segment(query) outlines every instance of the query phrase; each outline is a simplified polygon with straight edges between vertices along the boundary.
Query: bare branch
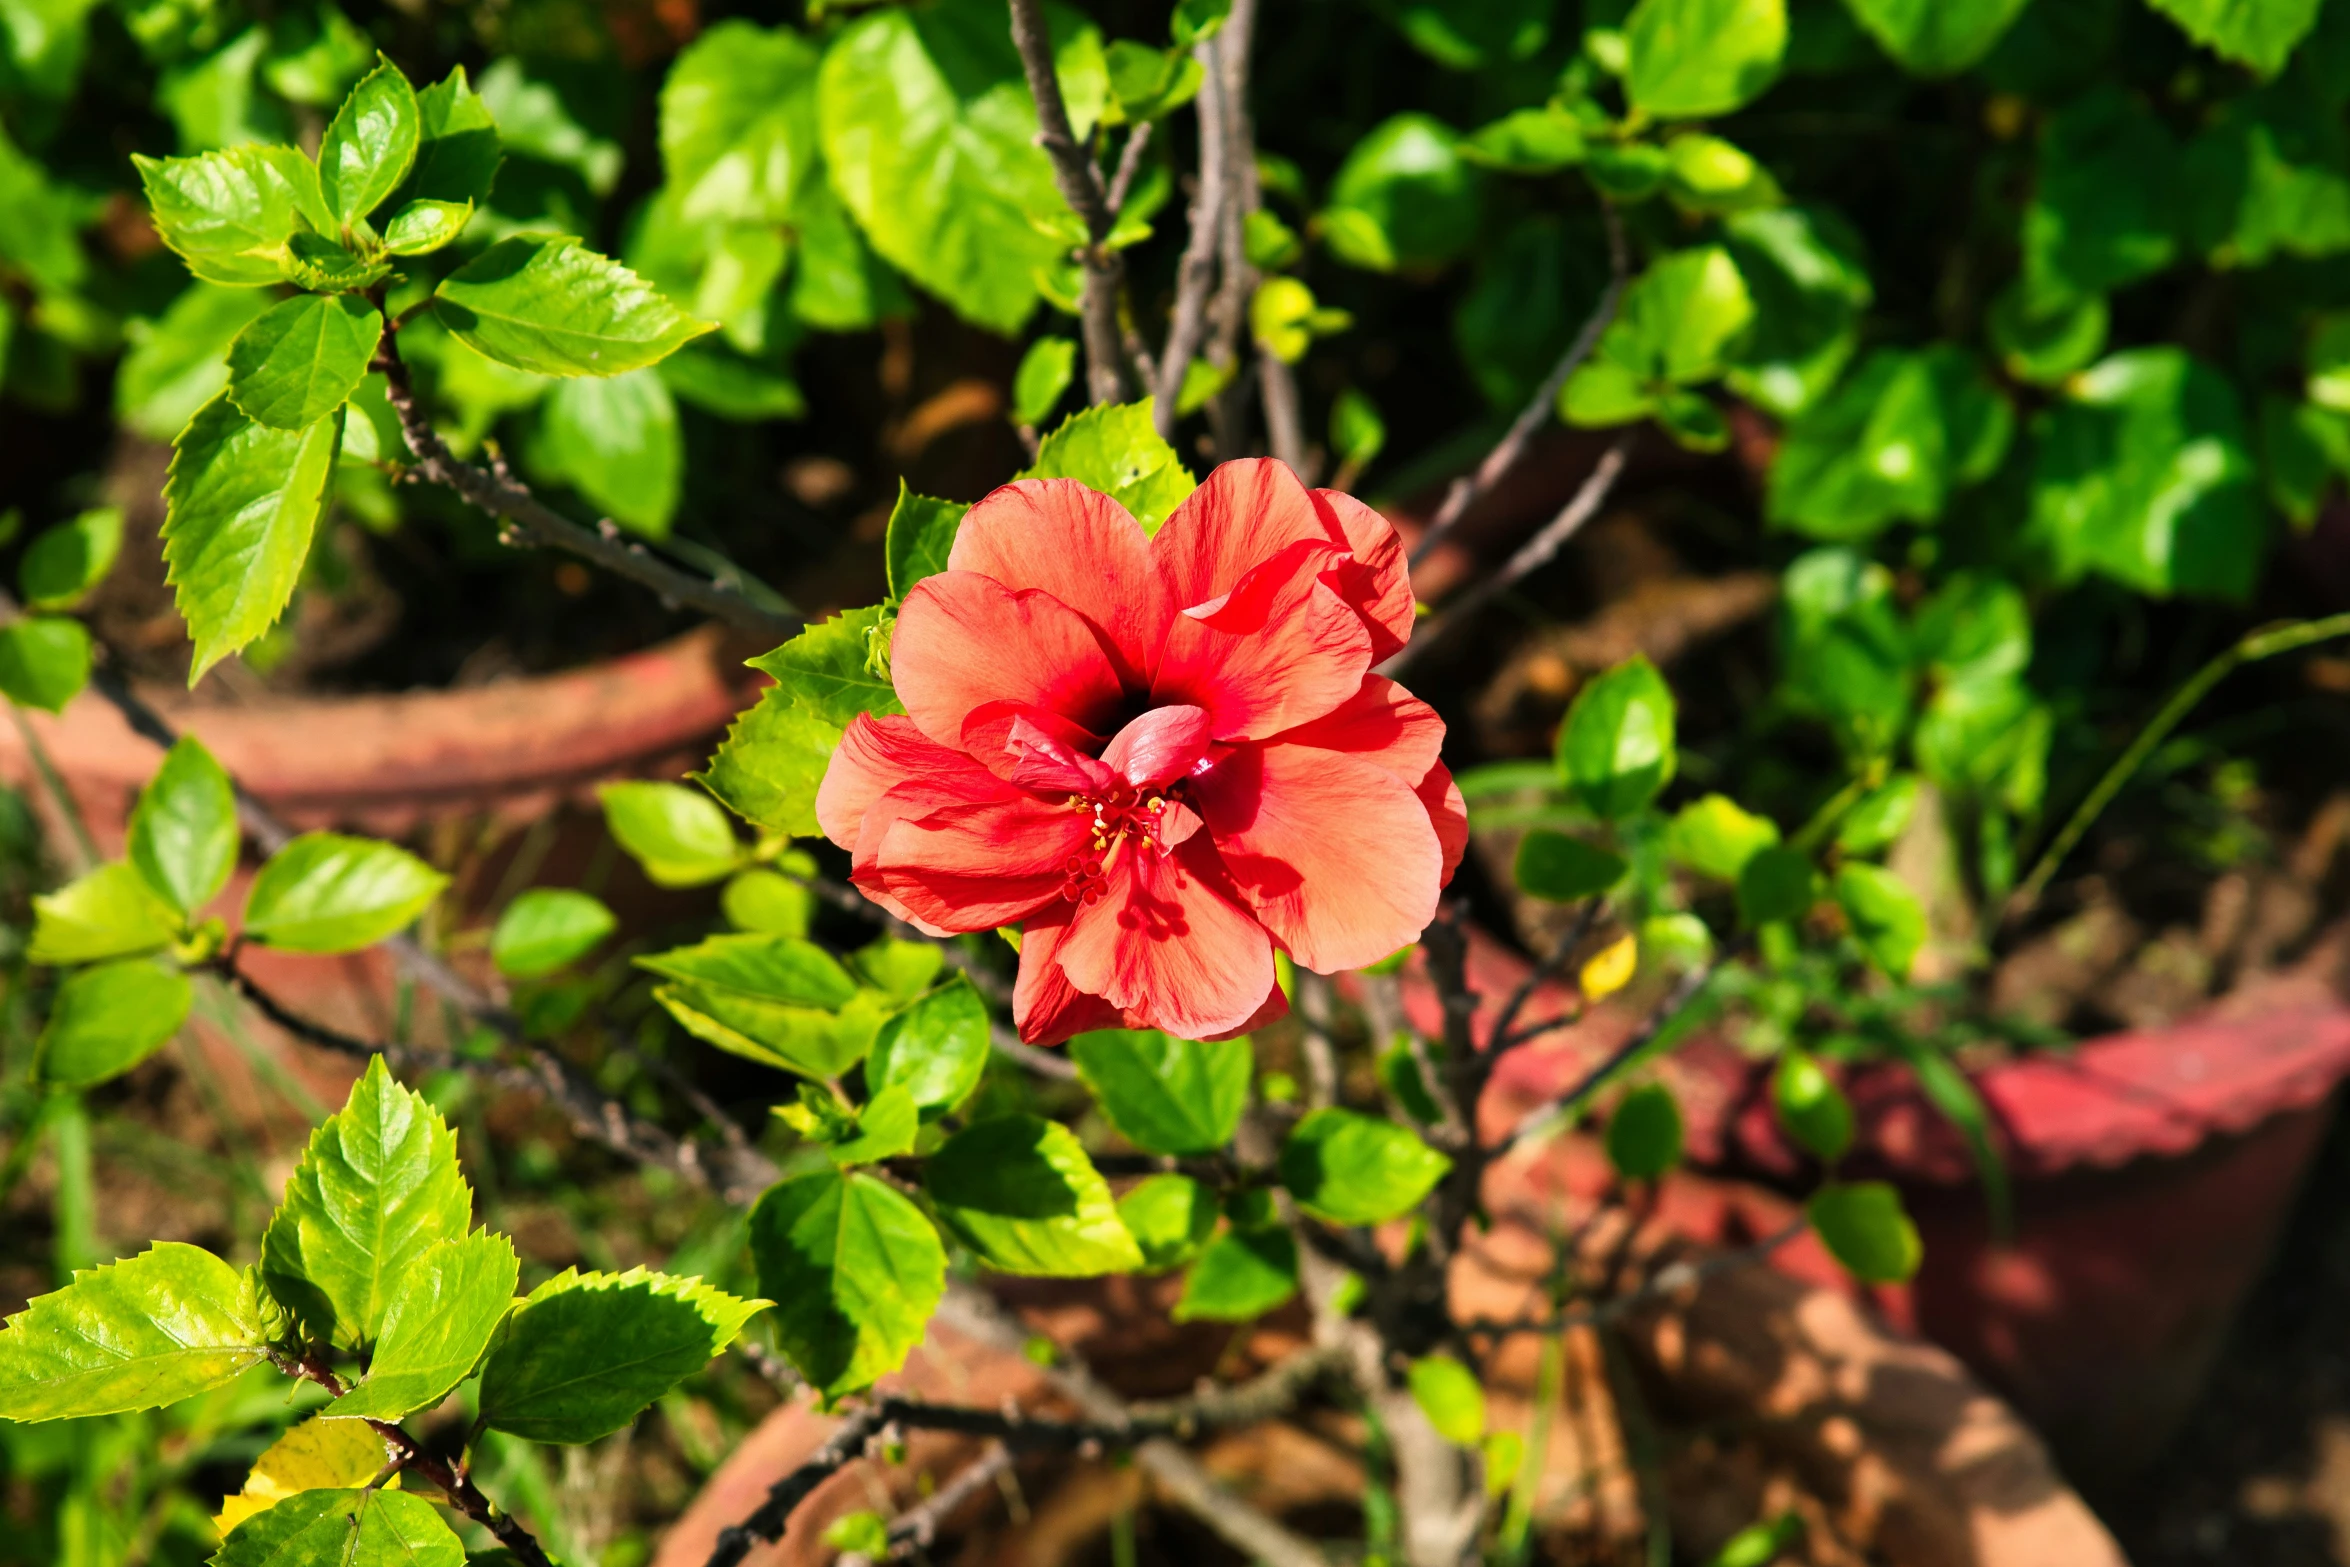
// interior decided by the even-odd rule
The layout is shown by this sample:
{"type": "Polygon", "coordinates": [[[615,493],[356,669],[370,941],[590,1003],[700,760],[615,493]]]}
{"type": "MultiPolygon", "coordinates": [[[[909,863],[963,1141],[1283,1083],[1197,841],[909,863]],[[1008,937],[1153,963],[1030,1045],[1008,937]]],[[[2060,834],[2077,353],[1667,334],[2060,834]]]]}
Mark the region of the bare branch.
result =
{"type": "Polygon", "coordinates": [[[1494,487],[1518,462],[1533,434],[1547,422],[1566,382],[1596,346],[1619,306],[1629,273],[1628,251],[1620,218],[1611,202],[1601,204],[1610,254],[1610,278],[1594,308],[1532,398],[1473,472],[1454,479],[1434,520],[1410,554],[1410,564],[1417,565],[1448,536],[1474,501],[1494,487]]]}
{"type": "MultiPolygon", "coordinates": [[[[1245,219],[1262,205],[1252,121],[1247,99],[1258,0],[1235,0],[1226,21],[1213,40],[1222,67],[1228,216],[1224,235],[1230,331],[1236,339],[1256,289],[1257,277],[1245,254],[1245,219]]],[[[1299,396],[1291,365],[1261,349],[1256,356],[1271,453],[1303,477],[1307,474],[1308,461],[1299,396]]]]}
{"type": "Polygon", "coordinates": [[[967,1466],[929,1497],[891,1522],[888,1533],[891,1542],[890,1561],[914,1559],[934,1544],[939,1525],[971,1498],[995,1483],[1012,1466],[1013,1452],[1003,1443],[997,1442],[990,1445],[978,1460],[967,1466]]]}
{"type": "Polygon", "coordinates": [[[1153,418],[1161,438],[1172,440],[1176,431],[1180,393],[1187,370],[1197,356],[1207,325],[1207,305],[1216,274],[1216,263],[1229,193],[1225,149],[1224,78],[1217,44],[1212,37],[1194,44],[1193,53],[1203,72],[1196,110],[1199,144],[1198,182],[1189,214],[1189,232],[1177,275],[1177,288],[1154,391],[1153,418]]]}
{"type": "Polygon", "coordinates": [[[877,1404],[848,1417],[810,1458],[775,1482],[758,1507],[744,1520],[721,1531],[705,1567],[738,1567],[759,1540],[773,1541],[781,1538],[793,1512],[825,1479],[862,1455],[868,1443],[883,1429],[884,1418],[877,1404]]]}
{"type": "Polygon", "coordinates": [[[1123,264],[1118,254],[1105,246],[1114,222],[1112,206],[1093,160],[1075,138],[1055,69],[1053,47],[1040,0],[1009,0],[1011,29],[1038,117],[1037,143],[1050,158],[1061,195],[1084,225],[1088,238],[1079,255],[1084,277],[1080,316],[1087,361],[1089,401],[1095,404],[1123,402],[1128,394],[1117,303],[1123,280],[1123,264]]]}
{"type": "Polygon", "coordinates": [[[1800,1217],[1772,1234],[1742,1247],[1712,1255],[1695,1262],[1683,1260],[1667,1264],[1637,1288],[1585,1308],[1543,1316],[1503,1319],[1470,1319],[1459,1325],[1463,1334],[1496,1337],[1530,1333],[1549,1335],[1577,1326],[1599,1326],[1616,1322],[1663,1298],[1686,1293],[1708,1278],[1760,1261],[1807,1230],[1808,1220],[1800,1217]]]}
{"type": "Polygon", "coordinates": [[[1122,213],[1154,131],[1154,121],[1144,120],[1135,126],[1123,145],[1117,167],[1106,194],[1106,205],[1113,221],[1122,213]]]}
{"type": "Polygon", "coordinates": [[[419,407],[394,334],[386,333],[371,368],[385,374],[388,397],[417,463],[415,472],[450,489],[473,506],[510,524],[505,539],[569,552],[653,590],[665,600],[691,607],[742,630],[779,643],[797,634],[806,624],[799,616],[775,613],[734,589],[686,571],[620,539],[616,529],[588,529],[556,513],[508,473],[494,473],[456,458],[419,407]]]}
{"type": "MultiPolygon", "coordinates": [[[[1491,1157],[1498,1157],[1554,1119],[1577,1109],[1652,1043],[1656,1037],[1698,995],[1715,970],[1711,961],[1696,965],[1679,977],[1650,1015],[1605,1058],[1569,1088],[1521,1116],[1501,1142],[1492,1148],[1491,1157]]],[[[1514,1041],[1496,1038],[1491,1047],[1503,1049],[1514,1041]]]]}

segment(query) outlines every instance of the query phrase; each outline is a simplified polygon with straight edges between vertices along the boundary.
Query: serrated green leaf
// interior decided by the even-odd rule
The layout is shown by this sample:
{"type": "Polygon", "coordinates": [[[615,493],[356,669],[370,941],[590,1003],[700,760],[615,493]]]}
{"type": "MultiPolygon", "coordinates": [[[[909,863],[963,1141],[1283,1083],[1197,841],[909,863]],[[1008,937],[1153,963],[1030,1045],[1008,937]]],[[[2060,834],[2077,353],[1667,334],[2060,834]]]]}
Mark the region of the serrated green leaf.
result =
{"type": "Polygon", "coordinates": [[[1195,1258],[1213,1235],[1219,1214],[1214,1192],[1204,1184],[1189,1177],[1172,1173],[1150,1176],[1128,1191],[1118,1202],[1119,1215],[1143,1255],[1145,1271],[1166,1272],[1195,1258]]]}
{"type": "Polygon", "coordinates": [[[1833,881],[1834,895],[1850,923],[1855,936],[1872,961],[1896,979],[1906,978],[1927,935],[1926,917],[1917,897],[1897,875],[1881,867],[1860,862],[1846,862],[1838,868],[1833,881]]]}
{"type": "Polygon", "coordinates": [[[1675,1095],[1662,1084],[1650,1083],[1631,1089],[1620,1100],[1606,1122],[1605,1149],[1616,1174],[1625,1179],[1657,1179],[1679,1164],[1683,1145],[1683,1122],[1675,1095]]]}
{"type": "Polygon", "coordinates": [[[315,228],[332,228],[332,218],[322,201],[316,171],[296,149],[244,146],[225,151],[159,160],[134,155],[158,234],[198,278],[219,284],[249,287],[277,283],[286,242],[306,220],[315,228]]]}
{"type": "Polygon", "coordinates": [[[886,550],[891,601],[901,601],[916,582],[946,569],[953,542],[967,508],[962,503],[935,499],[914,493],[901,478],[900,492],[888,524],[886,550]]]}
{"type": "Polygon", "coordinates": [[[2250,67],[2261,75],[2273,75],[2281,70],[2299,42],[2315,24],[2324,0],[2147,0],[2150,5],[2169,16],[2191,38],[2224,57],[2250,67]]]}
{"type": "Polygon", "coordinates": [[[818,1172],[781,1183],[762,1197],[751,1213],[748,1236],[762,1291],[777,1300],[775,1327],[782,1350],[813,1386],[830,1398],[853,1392],[901,1368],[944,1294],[945,1256],[938,1235],[917,1206],[879,1180],[866,1175],[818,1172]]]}
{"type": "Polygon", "coordinates": [[[1852,1146],[1855,1119],[1847,1097],[1814,1057],[1793,1047],[1783,1052],[1772,1080],[1773,1099],[1781,1124],[1813,1155],[1832,1164],[1852,1146]]]}
{"type": "Polygon", "coordinates": [[[1058,1277],[1078,1277],[1128,1271],[1140,1266],[1141,1254],[1120,1219],[1110,1190],[1068,1128],[1032,1115],[1013,1115],[980,1122],[953,1136],[924,1166],[924,1183],[942,1223],[989,1267],[999,1272],[1058,1277]]]}
{"type": "Polygon", "coordinates": [[[161,1407],[226,1384],[266,1358],[267,1339],[250,1277],[197,1246],[159,1241],[134,1258],[77,1273],[65,1289],[35,1297],[0,1330],[0,1418],[26,1423],[161,1407]]]}
{"type": "Polygon", "coordinates": [[[696,1037],[745,1057],[822,1081],[832,1080],[869,1053],[882,1023],[898,1002],[881,991],[859,988],[828,952],[810,942],[782,936],[731,935],[714,937],[695,946],[639,959],[637,964],[677,982],[656,988],[654,998],[696,1037]]]}
{"type": "Polygon", "coordinates": [[[392,1079],[380,1056],[373,1058],[340,1112],[316,1129],[264,1237],[259,1268],[263,1284],[316,1337],[350,1349],[372,1344],[382,1331],[390,1304],[425,1252],[438,1242],[462,1239],[470,1226],[471,1194],[458,1168],[454,1135],[427,1102],[392,1079]]]}
{"type": "Polygon", "coordinates": [[[442,80],[417,93],[418,145],[412,170],[397,195],[397,205],[422,201],[483,205],[490,196],[503,155],[497,124],[487,106],[472,88],[461,65],[442,80]]]}
{"type": "Polygon", "coordinates": [[[882,936],[848,955],[848,965],[857,978],[901,1001],[912,1001],[929,991],[945,964],[945,949],[933,942],[882,936]]]}
{"type": "Polygon", "coordinates": [[[346,226],[365,218],[387,199],[407,176],[415,160],[421,136],[418,101],[408,79],[386,58],[353,88],[326,129],[318,149],[319,188],[329,210],[346,226]]]}
{"type": "Polygon", "coordinates": [[[751,666],[766,673],[801,706],[842,728],[860,714],[894,714],[903,712],[885,668],[877,669],[872,655],[874,640],[891,616],[884,605],[846,611],[812,626],[781,646],[750,661],[751,666]]]}
{"type": "Polygon", "coordinates": [[[379,255],[371,258],[322,235],[298,232],[288,239],[284,252],[282,270],[285,279],[306,290],[329,293],[369,289],[390,274],[390,263],[379,255]]]}
{"type": "Polygon", "coordinates": [[[676,58],[663,85],[660,102],[660,144],[667,180],[682,193],[683,214],[693,220],[775,224],[788,221],[799,184],[810,176],[817,154],[815,79],[820,52],[788,27],[764,28],[736,18],[713,26],[676,58]]]}
{"type": "Polygon", "coordinates": [[[758,827],[796,837],[814,837],[822,832],[813,812],[816,794],[845,729],[809,709],[779,687],[772,687],[734,721],[706,771],[695,778],[730,809],[758,827]]]}
{"type": "Polygon", "coordinates": [[[36,964],[73,964],[152,951],[170,943],[179,934],[180,918],[129,863],[117,861],[103,865],[52,893],[34,897],[35,927],[27,957],[36,964]]]}
{"type": "Polygon", "coordinates": [[[242,917],[245,938],[280,950],[320,953],[350,952],[389,937],[416,919],[448,883],[448,878],[402,848],[381,841],[315,831],[295,838],[265,862],[255,879],[242,917]]]}
{"type": "Polygon", "coordinates": [[[384,246],[386,253],[394,255],[420,255],[432,253],[452,243],[461,235],[474,213],[472,203],[420,199],[410,201],[398,207],[385,225],[384,246]]]}
{"type": "Polygon", "coordinates": [[[1521,839],[1513,866],[1513,876],[1519,888],[1532,896],[1555,902],[1575,902],[1607,892],[1624,879],[1629,863],[1620,855],[1551,829],[1532,829],[1521,839]]]}
{"type": "Polygon", "coordinates": [[[493,963],[501,973],[511,978],[538,978],[566,966],[592,951],[617,928],[617,917],[599,900],[583,891],[563,888],[532,888],[517,896],[502,913],[492,933],[490,949],[493,963]]]}
{"type": "Polygon", "coordinates": [[[1915,1227],[1905,1212],[1898,1191],[1888,1183],[1873,1181],[1825,1185],[1806,1204],[1807,1218],[1830,1254],[1856,1278],[1868,1283],[1903,1283],[1913,1277],[1922,1258],[1922,1245],[1915,1227]]]}
{"type": "Polygon", "coordinates": [[[1210,1154],[1221,1150],[1231,1139],[1247,1103],[1254,1056],[1246,1039],[1200,1042],[1175,1039],[1159,1031],[1118,1029],[1082,1034],[1070,1042],[1071,1060],[1117,1130],[1143,1150],[1164,1155],[1210,1154]]]}
{"type": "Polygon", "coordinates": [[[1299,1252],[1294,1235],[1277,1225],[1231,1228],[1208,1245],[1188,1272],[1182,1294],[1170,1314],[1175,1321],[1247,1321],[1279,1307],[1297,1293],[1299,1252]]]}
{"type": "Polygon", "coordinates": [[[23,616],[0,628],[0,693],[17,705],[58,713],[86,686],[92,662],[92,639],[80,621],[60,616],[23,616]]]}
{"type": "Polygon", "coordinates": [[[1755,318],[1754,300],[1731,253],[1718,245],[1672,252],[1654,263],[1631,285],[1595,352],[1568,381],[1560,393],[1559,411],[1571,424],[1605,426],[1645,417],[1668,389],[1691,387],[1722,375],[1755,318]]]}
{"type": "Polygon", "coordinates": [[[432,1408],[471,1373],[483,1355],[513,1299],[520,1265],[508,1238],[484,1230],[458,1239],[439,1240],[421,1252],[396,1280],[363,1381],[325,1409],[328,1417],[395,1420],[432,1408]]]}
{"type": "Polygon", "coordinates": [[[985,1005],[966,976],[958,974],[944,985],[908,1004],[882,1023],[864,1067],[866,1085],[875,1093],[902,1087],[925,1117],[934,1118],[954,1110],[977,1086],[986,1066],[990,1044],[990,1022],[985,1005]]]}
{"type": "Polygon", "coordinates": [[[1776,79],[1787,44],[1788,24],[1784,0],[1640,0],[1623,23],[1627,57],[1625,92],[1631,103],[1651,116],[1669,119],[1703,117],[1727,113],[1756,98],[1776,79]]]}
{"type": "Polygon", "coordinates": [[[1127,404],[1104,404],[1076,413],[1042,440],[1036,462],[1017,478],[1074,478],[1120,502],[1142,525],[1146,533],[1153,533],[1197,485],[1171,446],[1157,434],[1148,401],[1127,404]]]}
{"type": "Polygon", "coordinates": [[[1645,655],[1636,655],[1587,683],[1574,700],[1558,737],[1557,756],[1566,783],[1587,808],[1605,820],[1621,820],[1646,807],[1672,778],[1677,766],[1675,702],[1669,687],[1645,655]]]}
{"type": "Polygon", "coordinates": [[[920,1114],[909,1091],[904,1086],[894,1085],[881,1089],[859,1110],[853,1135],[829,1143],[825,1154],[838,1169],[901,1157],[914,1151],[921,1125],[920,1114]]]}
{"type": "Polygon", "coordinates": [[[565,237],[519,236],[500,241],[444,279],[434,297],[435,316],[460,340],[490,358],[519,369],[552,376],[617,375],[654,364],[714,326],[685,317],[662,293],[620,264],[565,237]]]}
{"type": "Polygon", "coordinates": [[[352,295],[301,294],[278,305],[245,328],[230,348],[228,395],[252,420],[276,430],[299,431],[343,405],[364,377],[383,333],[383,318],[371,304],[352,295]]]}
{"type": "Polygon", "coordinates": [[[39,610],[70,610],[107,575],[119,554],[123,524],[122,512],[113,506],[89,509],[36,535],[27,547],[19,565],[19,581],[26,605],[39,610]]]}
{"type": "Polygon", "coordinates": [[[164,491],[167,514],[162,534],[169,581],[195,644],[190,686],[218,661],[252,642],[278,620],[300,578],[338,446],[340,422],[324,419],[300,431],[273,430],[249,418],[224,391],[198,412],[177,444],[164,491]]]}
{"type": "Polygon", "coordinates": [[[1785,418],[1802,412],[1835,382],[1858,343],[1858,323],[1874,296],[1859,237],[1841,217],[1823,208],[1793,206],[1741,212],[1723,222],[1723,241],[1744,280],[1755,310],[1752,324],[1733,352],[1726,380],[1733,390],[1785,418]]]}
{"type": "Polygon", "coordinates": [[[1301,1208],[1319,1218],[1342,1225],[1376,1225],[1406,1212],[1428,1194],[1451,1166],[1451,1161],[1427,1146],[1416,1133],[1400,1125],[1343,1109],[1327,1108],[1311,1111],[1287,1136],[1278,1157],[1278,1174],[1301,1208]]]}
{"type": "Polygon", "coordinates": [[[1486,1407],[1483,1388],[1469,1368],[1451,1355],[1438,1354],[1421,1357],[1410,1365],[1407,1381],[1413,1399],[1436,1432],[1447,1441],[1463,1446],[1475,1446],[1485,1435],[1486,1407]]]}
{"type": "Polygon", "coordinates": [[[240,841],[233,785],[225,771],[196,737],[185,734],[177,740],[139,796],[126,829],[126,859],[149,884],[184,914],[192,915],[219,893],[236,865],[240,841]]]}
{"type": "Polygon", "coordinates": [[[211,1561],[211,1567],[466,1567],[464,1546],[430,1503],[400,1491],[357,1489],[303,1491],[237,1524],[211,1561]]]}
{"type": "Polygon", "coordinates": [[[503,1321],[481,1370],[480,1419],[485,1427],[532,1441],[573,1445],[590,1442],[626,1426],[645,1408],[726,1349],[750,1317],[771,1303],[738,1299],[692,1278],[668,1276],[637,1268],[620,1275],[566,1271],[538,1287],[503,1321]],[[614,1345],[626,1345],[627,1355],[614,1355],[614,1345]]]}
{"type": "Polygon", "coordinates": [[[703,792],[672,783],[633,781],[603,785],[598,792],[612,837],[643,867],[648,878],[661,887],[699,886],[725,877],[743,862],[744,852],[719,806],[703,792]]]}
{"type": "Polygon", "coordinates": [[[70,973],[59,986],[35,1049],[38,1074],[43,1082],[72,1090],[90,1087],[128,1071],[170,1039],[184,1021],[192,1003],[192,990],[184,975],[145,960],[131,959],[93,965],[70,973]]]}

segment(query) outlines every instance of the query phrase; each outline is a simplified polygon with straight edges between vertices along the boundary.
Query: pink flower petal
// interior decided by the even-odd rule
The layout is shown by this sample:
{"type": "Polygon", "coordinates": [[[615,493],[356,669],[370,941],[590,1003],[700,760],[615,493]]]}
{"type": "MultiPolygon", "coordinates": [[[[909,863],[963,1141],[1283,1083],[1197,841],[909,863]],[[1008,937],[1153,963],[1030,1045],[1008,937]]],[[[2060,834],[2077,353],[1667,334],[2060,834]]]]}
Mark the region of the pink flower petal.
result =
{"type": "Polygon", "coordinates": [[[902,606],[891,646],[892,679],[907,713],[924,734],[944,745],[959,745],[964,723],[973,711],[996,701],[1037,706],[1088,729],[1106,730],[1122,703],[1124,688],[1091,622],[1052,595],[1036,590],[1016,591],[975,572],[947,571],[917,582],[902,606]]]}
{"type": "Polygon", "coordinates": [[[1238,1028],[1259,1012],[1274,974],[1272,948],[1264,927],[1224,889],[1220,868],[1204,837],[1195,837],[1168,856],[1130,846],[1111,867],[1107,895],[1078,909],[1056,957],[1070,984],[1117,1007],[1137,1026],[1156,1027],[1183,1038],[1199,1039],[1238,1028]]]}
{"type": "Polygon", "coordinates": [[[991,492],[965,514],[949,557],[950,570],[980,573],[1012,588],[1046,590],[1101,630],[1124,679],[1138,688],[1144,683],[1172,609],[1150,557],[1150,541],[1137,521],[1115,500],[1069,478],[1020,480],[991,492]]]}

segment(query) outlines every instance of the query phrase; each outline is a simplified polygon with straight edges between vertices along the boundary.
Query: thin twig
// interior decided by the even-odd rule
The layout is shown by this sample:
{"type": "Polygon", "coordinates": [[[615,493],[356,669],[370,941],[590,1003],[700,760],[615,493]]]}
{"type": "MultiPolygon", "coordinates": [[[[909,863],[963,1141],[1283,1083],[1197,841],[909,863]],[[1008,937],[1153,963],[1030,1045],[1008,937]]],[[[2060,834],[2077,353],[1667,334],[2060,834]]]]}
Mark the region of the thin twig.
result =
{"type": "Polygon", "coordinates": [[[1479,580],[1414,636],[1410,642],[1379,667],[1379,673],[1394,679],[1443,639],[1454,626],[1468,623],[1487,602],[1548,562],[1596,513],[1622,472],[1633,436],[1628,431],[1609,446],[1563,509],[1512,556],[1500,572],[1479,580]]]}
{"type": "Polygon", "coordinates": [[[1628,251],[1621,221],[1612,203],[1601,203],[1610,257],[1610,278],[1594,308],[1538,389],[1499,441],[1472,472],[1454,479],[1434,520],[1410,553],[1410,564],[1417,566],[1448,536],[1474,502],[1493,487],[1518,463],[1534,433],[1548,421],[1565,383],[1593,351],[1618,308],[1629,275],[1628,251]]]}
{"type": "Polygon", "coordinates": [[[1128,396],[1118,317],[1118,300],[1123,278],[1123,260],[1106,245],[1115,219],[1097,167],[1075,138],[1056,72],[1053,47],[1040,0],[1009,0],[1011,31],[1035,106],[1039,127],[1036,141],[1050,159],[1061,195],[1083,224],[1088,240],[1078,251],[1084,279],[1080,315],[1087,362],[1089,401],[1095,404],[1122,402],[1128,396]]]}
{"type": "Polygon", "coordinates": [[[1622,1319],[1661,1298],[1684,1293],[1714,1276],[1761,1261],[1808,1229],[1808,1220],[1800,1217],[1773,1234],[1742,1247],[1716,1254],[1695,1262],[1683,1260],[1670,1263],[1637,1288],[1591,1306],[1547,1316],[1506,1319],[1471,1318],[1460,1325],[1462,1334],[1498,1337],[1529,1333],[1552,1334],[1572,1327],[1605,1325],[1622,1319]]]}
{"type": "Polygon", "coordinates": [[[780,1540],[793,1512],[825,1479],[862,1455],[869,1441],[880,1432],[884,1423],[879,1406],[871,1406],[846,1418],[829,1439],[807,1460],[775,1482],[757,1508],[744,1520],[721,1531],[705,1567],[738,1567],[758,1541],[780,1540]]]}
{"type": "MultiPolygon", "coordinates": [[[[1691,967],[1674,982],[1656,1008],[1606,1057],[1569,1088],[1523,1114],[1491,1152],[1496,1158],[1555,1119],[1576,1110],[1653,1042],[1658,1034],[1694,999],[1715,971],[1711,961],[1691,967]]],[[[1511,1042],[1497,1039],[1492,1042],[1492,1048],[1504,1048],[1511,1042]]]]}
{"type": "MultiPolygon", "coordinates": [[[[1257,284],[1256,270],[1245,259],[1245,220],[1262,205],[1249,96],[1250,64],[1258,9],[1256,0],[1235,0],[1226,21],[1214,39],[1223,69],[1224,147],[1229,188],[1225,234],[1227,271],[1240,280],[1233,302],[1234,325],[1245,318],[1257,284]]],[[[1291,365],[1261,347],[1256,356],[1270,452],[1304,478],[1308,475],[1308,458],[1298,391],[1291,365]]]]}
{"type": "Polygon", "coordinates": [[[1106,194],[1106,204],[1113,222],[1122,213],[1140,169],[1143,157],[1153,135],[1154,122],[1145,119],[1134,127],[1122,148],[1118,164],[1106,194]]]}
{"type": "Polygon", "coordinates": [[[1013,1451],[1001,1441],[991,1443],[978,1460],[968,1465],[924,1501],[899,1516],[889,1525],[890,1560],[910,1560],[928,1550],[935,1542],[939,1526],[971,1498],[991,1486],[1013,1465],[1013,1451]]]}
{"type": "Polygon", "coordinates": [[[1207,326],[1206,309],[1216,275],[1216,263],[1229,186],[1224,153],[1224,80],[1217,45],[1212,37],[1194,45],[1193,55],[1204,71],[1195,113],[1199,143],[1199,176],[1189,216],[1189,231],[1177,274],[1177,288],[1164,347],[1159,358],[1153,410],[1154,423],[1163,439],[1174,439],[1180,395],[1188,368],[1197,356],[1207,326]]]}

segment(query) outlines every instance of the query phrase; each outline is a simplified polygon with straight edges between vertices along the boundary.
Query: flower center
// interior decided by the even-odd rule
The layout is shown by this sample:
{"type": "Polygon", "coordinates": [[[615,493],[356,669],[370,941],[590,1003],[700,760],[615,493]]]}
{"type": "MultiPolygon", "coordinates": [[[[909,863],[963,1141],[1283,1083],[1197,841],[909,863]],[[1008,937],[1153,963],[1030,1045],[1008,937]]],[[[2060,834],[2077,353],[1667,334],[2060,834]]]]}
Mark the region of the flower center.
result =
{"type": "Polygon", "coordinates": [[[1092,836],[1090,849],[1066,856],[1063,897],[1072,903],[1097,904],[1108,890],[1105,869],[1129,840],[1164,856],[1174,848],[1167,835],[1170,808],[1180,808],[1184,783],[1180,780],[1149,792],[1121,785],[1099,794],[1069,794],[1067,808],[1091,815],[1092,836]]]}

